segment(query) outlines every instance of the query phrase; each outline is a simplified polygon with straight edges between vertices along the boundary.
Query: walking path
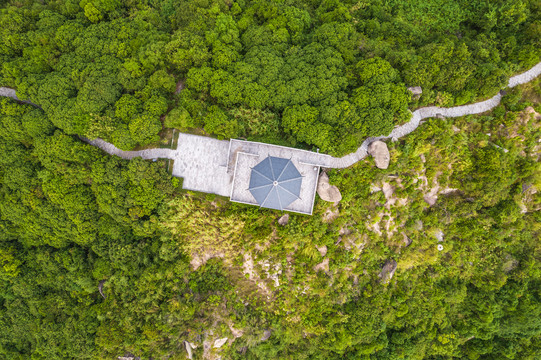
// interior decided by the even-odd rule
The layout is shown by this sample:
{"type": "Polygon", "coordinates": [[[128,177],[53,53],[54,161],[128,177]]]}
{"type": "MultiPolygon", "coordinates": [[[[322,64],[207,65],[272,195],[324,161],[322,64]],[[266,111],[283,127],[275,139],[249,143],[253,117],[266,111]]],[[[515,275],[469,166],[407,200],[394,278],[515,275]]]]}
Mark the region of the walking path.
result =
{"type": "MultiPolygon", "coordinates": [[[[413,112],[411,120],[406,124],[396,127],[388,136],[384,136],[367,138],[357,150],[357,151],[340,158],[322,159],[330,162],[328,167],[333,168],[343,168],[348,167],[368,156],[368,146],[374,141],[388,139],[397,139],[407,135],[417,129],[423,119],[440,116],[447,117],[459,117],[463,116],[483,113],[488,111],[499,105],[502,97],[500,93],[487,100],[473,104],[448,108],[432,107],[427,107],[421,108],[413,112]]],[[[511,88],[529,82],[541,74],[541,62],[525,72],[509,78],[508,87],[511,88]]]]}
{"type": "Polygon", "coordinates": [[[16,94],[16,90],[10,88],[4,87],[0,87],[0,96],[7,97],[9,97],[13,99],[24,103],[29,104],[41,109],[41,107],[31,102],[26,100],[19,100],[16,94]]]}
{"type": "MultiPolygon", "coordinates": [[[[238,153],[257,154],[261,149],[272,145],[249,142],[242,142],[237,140],[223,141],[211,138],[180,133],[177,150],[159,148],[136,151],[124,151],[100,139],[90,140],[82,138],[86,142],[99,148],[110,154],[126,159],[137,157],[148,159],[165,158],[174,160],[173,175],[184,179],[182,188],[227,196],[231,193],[237,156],[238,153]]],[[[487,112],[495,107],[500,103],[502,95],[498,94],[487,100],[469,105],[448,108],[432,107],[424,107],[413,112],[411,119],[408,123],[396,127],[389,135],[367,138],[356,151],[339,158],[327,155],[291,148],[271,146],[277,148],[272,150],[287,153],[289,158],[297,157],[299,162],[306,165],[329,168],[347,168],[366,157],[369,144],[377,140],[401,138],[417,129],[423,119],[437,117],[457,117],[487,112]]],[[[541,62],[529,70],[510,78],[508,84],[509,88],[529,82],[541,74],[541,62]]],[[[13,89],[0,87],[0,96],[10,97],[19,101],[13,89]]],[[[28,101],[23,102],[38,106],[28,101]]]]}
{"type": "Polygon", "coordinates": [[[136,157],[141,157],[144,159],[151,159],[160,158],[175,159],[176,155],[176,151],[171,149],[157,148],[144,150],[134,151],[127,151],[121,150],[116,147],[112,144],[100,139],[91,140],[81,137],[81,140],[85,141],[91,145],[95,146],[112,155],[115,155],[124,159],[130,160],[136,157]]]}

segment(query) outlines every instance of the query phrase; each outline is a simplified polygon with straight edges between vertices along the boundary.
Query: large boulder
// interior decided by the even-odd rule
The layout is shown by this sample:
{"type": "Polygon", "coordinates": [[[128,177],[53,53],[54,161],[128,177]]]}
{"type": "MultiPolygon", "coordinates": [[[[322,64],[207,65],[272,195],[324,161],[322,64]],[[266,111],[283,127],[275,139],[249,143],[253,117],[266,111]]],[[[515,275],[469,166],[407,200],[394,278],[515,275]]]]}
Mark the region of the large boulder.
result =
{"type": "Polygon", "coordinates": [[[392,278],[397,268],[397,263],[395,260],[391,259],[387,260],[382,269],[382,270],[378,276],[379,276],[380,280],[383,284],[387,284],[392,278]]]}
{"type": "Polygon", "coordinates": [[[386,144],[381,141],[373,141],[368,147],[368,153],[374,158],[376,166],[381,169],[387,169],[389,165],[390,159],[390,154],[386,144]]]}
{"type": "Polygon", "coordinates": [[[407,236],[404,232],[402,232],[404,245],[406,247],[410,246],[412,242],[412,239],[407,236]]]}
{"type": "Polygon", "coordinates": [[[284,226],[288,224],[289,218],[289,214],[286,213],[278,219],[278,224],[282,226],[284,226]]]}
{"type": "Polygon", "coordinates": [[[190,343],[186,341],[184,342],[187,353],[187,355],[188,359],[192,360],[193,358],[193,349],[190,343]]]}
{"type": "Polygon", "coordinates": [[[213,347],[216,348],[220,348],[227,342],[228,338],[226,337],[227,338],[223,338],[215,340],[213,347]]]}
{"type": "Polygon", "coordinates": [[[322,200],[335,203],[340,201],[342,198],[341,194],[339,190],[336,186],[329,184],[329,179],[327,174],[323,172],[319,177],[317,189],[318,194],[322,200]]]}
{"type": "Polygon", "coordinates": [[[264,330],[263,334],[260,339],[262,341],[266,341],[271,337],[272,333],[270,329],[265,329],[267,330],[264,330]]]}
{"type": "Polygon", "coordinates": [[[419,98],[423,92],[421,87],[419,86],[416,86],[412,87],[408,87],[407,90],[411,92],[412,96],[415,98],[419,98]]]}

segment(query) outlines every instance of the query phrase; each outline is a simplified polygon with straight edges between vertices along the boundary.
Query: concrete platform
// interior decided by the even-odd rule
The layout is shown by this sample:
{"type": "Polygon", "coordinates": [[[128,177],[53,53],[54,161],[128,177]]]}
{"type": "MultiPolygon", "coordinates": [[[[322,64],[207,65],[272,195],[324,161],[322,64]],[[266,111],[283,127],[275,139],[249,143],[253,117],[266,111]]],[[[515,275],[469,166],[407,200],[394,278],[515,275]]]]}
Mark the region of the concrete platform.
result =
{"type": "Polygon", "coordinates": [[[229,196],[231,191],[232,175],[227,172],[227,165],[229,142],[206,137],[181,133],[179,134],[178,145],[174,155],[173,176],[179,177],[183,178],[183,188],[190,190],[216,194],[224,196],[229,196]]]}

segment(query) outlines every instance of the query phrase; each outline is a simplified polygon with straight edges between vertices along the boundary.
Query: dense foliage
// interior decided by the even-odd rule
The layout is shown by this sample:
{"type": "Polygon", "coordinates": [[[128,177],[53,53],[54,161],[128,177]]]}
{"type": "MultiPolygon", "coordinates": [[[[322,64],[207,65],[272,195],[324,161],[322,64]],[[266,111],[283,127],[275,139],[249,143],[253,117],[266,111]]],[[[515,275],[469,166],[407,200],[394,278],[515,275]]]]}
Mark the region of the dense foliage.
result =
{"type": "Polygon", "coordinates": [[[531,105],[541,114],[541,81],[510,92],[492,113],[451,120],[431,120],[402,141],[390,143],[392,162],[388,170],[377,170],[369,158],[346,170],[330,172],[331,183],[339,186],[343,199],[337,206],[317,200],[313,217],[292,214],[286,227],[277,224],[279,212],[231,203],[219,197],[182,191],[178,180],[167,173],[165,162],[127,161],[107,155],[80,140],[80,136],[105,138],[125,149],[156,144],[163,126],[227,137],[240,136],[301,146],[312,145],[337,154],[354,149],[366,136],[385,133],[409,117],[406,107],[432,103],[443,105],[460,104],[493,94],[506,83],[508,76],[539,61],[541,32],[539,1],[266,1],[171,0],[167,1],[59,0],[48,2],[23,1],[3,2],[0,11],[0,85],[16,88],[19,98],[32,100],[38,107],[0,97],[0,357],[7,359],[100,359],[132,354],[148,359],[186,359],[185,340],[197,345],[194,358],[269,359],[407,359],[534,360],[541,357],[541,289],[540,198],[536,191],[541,188],[540,148],[541,120],[524,109],[531,105]],[[398,267],[391,281],[381,275],[381,267],[394,259],[398,267]],[[411,103],[405,87],[423,85],[422,97],[411,103]],[[220,349],[211,349],[213,340],[227,336],[230,341],[220,349]],[[424,198],[439,193],[432,207],[424,198]]]}
{"type": "Polygon", "coordinates": [[[225,138],[242,136],[266,141],[313,145],[326,152],[343,154],[356,148],[366,137],[388,134],[394,125],[409,120],[407,86],[422,86],[424,91],[419,104],[435,103],[441,105],[461,104],[493,94],[504,86],[510,74],[537,63],[541,55],[541,5],[535,0],[486,2],[482,1],[367,1],[247,1],[225,2],[220,0],[118,1],[85,0],[80,2],[59,1],[43,4],[33,1],[15,2],[0,11],[0,84],[17,88],[19,97],[39,103],[53,124],[67,133],[106,138],[125,150],[157,142],[161,126],[159,118],[167,113],[165,126],[183,129],[203,127],[206,132],[225,138]],[[177,89],[186,88],[174,98],[173,92],[177,89]]]}
{"type": "MultiPolygon", "coordinates": [[[[288,226],[276,225],[279,212],[231,203],[224,200],[178,193],[176,184],[158,164],[135,159],[129,162],[101,154],[98,150],[55,128],[40,110],[2,98],[0,144],[4,154],[1,166],[1,269],[0,355],[6,359],[42,358],[55,359],[112,357],[128,353],[154,357],[185,358],[184,339],[200,345],[204,339],[243,334],[221,354],[229,358],[268,359],[272,358],[311,359],[351,358],[360,359],[537,359],[541,354],[541,248],[539,242],[539,198],[533,190],[541,186],[538,137],[541,133],[541,121],[522,111],[528,103],[520,101],[520,93],[511,93],[492,115],[429,123],[391,149],[393,165],[384,171],[374,168],[370,159],[332,175],[330,180],[342,189],[343,199],[338,208],[318,200],[314,216],[291,215],[288,226]],[[378,277],[382,264],[390,259],[398,261],[398,271],[388,285],[378,277]],[[422,198],[435,185],[448,189],[431,208],[422,198]],[[327,266],[313,267],[323,260],[317,247],[327,246],[327,266]],[[384,195],[377,187],[393,186],[395,195],[384,195]],[[438,232],[442,232],[444,251],[437,252],[438,232]],[[260,341],[265,328],[273,331],[270,340],[260,341]],[[103,284],[104,298],[98,293],[98,282],[103,284]]],[[[541,85],[533,88],[541,99],[541,85]]]]}

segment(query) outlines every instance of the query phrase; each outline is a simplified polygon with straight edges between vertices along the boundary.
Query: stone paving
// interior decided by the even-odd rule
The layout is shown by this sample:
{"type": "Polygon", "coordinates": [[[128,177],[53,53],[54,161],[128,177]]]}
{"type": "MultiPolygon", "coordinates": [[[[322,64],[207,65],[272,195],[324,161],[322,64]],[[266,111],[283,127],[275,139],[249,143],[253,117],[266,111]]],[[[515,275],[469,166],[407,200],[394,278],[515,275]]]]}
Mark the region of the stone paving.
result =
{"type": "Polygon", "coordinates": [[[31,102],[26,100],[19,100],[16,94],[16,90],[6,87],[0,87],[0,96],[7,97],[9,97],[15,100],[28,104],[32,105],[41,109],[41,107],[31,102]]]}
{"type": "Polygon", "coordinates": [[[229,197],[231,192],[232,174],[227,172],[227,161],[228,157],[229,141],[219,140],[213,138],[181,133],[179,134],[178,145],[174,155],[173,175],[179,177],[183,178],[183,188],[190,190],[199,191],[216,194],[229,197]]]}
{"type": "Polygon", "coordinates": [[[508,86],[509,87],[511,88],[521,84],[524,84],[532,80],[540,75],[541,75],[541,62],[534,66],[530,69],[520,74],[514,76],[509,79],[508,86]]]}
{"type": "MultiPolygon", "coordinates": [[[[108,153],[126,159],[137,157],[148,159],[165,158],[174,160],[172,175],[183,178],[183,188],[191,190],[227,196],[233,201],[255,204],[255,200],[247,190],[251,168],[268,155],[290,158],[303,176],[303,184],[301,190],[301,199],[292,203],[286,210],[308,214],[312,213],[313,202],[320,167],[331,168],[345,168],[354,164],[368,155],[367,149],[371,142],[384,139],[398,139],[414,131],[421,123],[423,119],[437,117],[457,117],[482,113],[490,110],[499,104],[502,96],[498,94],[490,99],[473,104],[448,108],[432,107],[421,108],[413,112],[409,123],[395,127],[389,135],[367,138],[356,151],[339,158],[323,154],[298,149],[238,140],[224,141],[206,137],[180,133],[177,149],[152,149],[137,151],[123,151],[100,139],[92,140],[82,139],[90,144],[98,147],[108,153]]],[[[513,87],[530,81],[541,74],[541,62],[530,69],[509,79],[508,87],[513,87]]],[[[13,89],[0,87],[0,95],[19,100],[13,89]]]]}
{"type": "Polygon", "coordinates": [[[117,148],[112,144],[105,141],[101,139],[90,140],[85,138],[80,138],[84,141],[90,144],[99,148],[108,153],[128,160],[136,157],[140,157],[144,159],[155,159],[160,158],[175,159],[176,154],[174,150],[168,149],[157,148],[137,151],[127,151],[121,150],[117,148]]]}

